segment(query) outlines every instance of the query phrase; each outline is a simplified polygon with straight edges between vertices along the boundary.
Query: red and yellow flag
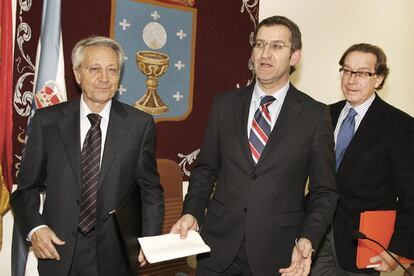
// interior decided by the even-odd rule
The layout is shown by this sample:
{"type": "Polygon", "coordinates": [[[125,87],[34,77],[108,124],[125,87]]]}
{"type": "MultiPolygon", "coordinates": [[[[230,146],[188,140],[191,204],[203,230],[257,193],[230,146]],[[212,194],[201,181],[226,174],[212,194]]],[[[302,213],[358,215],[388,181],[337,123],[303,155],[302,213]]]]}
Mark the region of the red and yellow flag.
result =
{"type": "Polygon", "coordinates": [[[1,44],[0,61],[0,250],[2,243],[2,218],[9,208],[9,197],[11,190],[13,181],[12,172],[12,120],[12,44],[12,16],[11,1],[7,0],[0,0],[0,30],[1,34],[0,39],[1,44]]]}

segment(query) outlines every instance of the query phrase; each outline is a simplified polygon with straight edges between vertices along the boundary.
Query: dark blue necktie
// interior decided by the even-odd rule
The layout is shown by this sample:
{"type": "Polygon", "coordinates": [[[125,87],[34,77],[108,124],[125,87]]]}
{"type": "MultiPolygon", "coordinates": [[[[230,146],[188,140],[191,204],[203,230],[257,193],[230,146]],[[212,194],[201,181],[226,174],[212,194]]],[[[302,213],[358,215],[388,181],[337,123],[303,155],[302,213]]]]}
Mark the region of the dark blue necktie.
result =
{"type": "Polygon", "coordinates": [[[256,111],[252,123],[252,127],[250,132],[249,141],[250,148],[254,162],[257,163],[268,141],[271,131],[271,117],[268,108],[268,106],[274,102],[275,98],[272,96],[264,96],[261,100],[259,108],[256,111]]]}
{"type": "Polygon", "coordinates": [[[357,114],[357,112],[352,108],[351,108],[346,118],[343,120],[338,133],[335,150],[336,162],[336,169],[337,171],[342,160],[347,148],[351,141],[354,134],[355,128],[355,119],[354,119],[357,114]]]}

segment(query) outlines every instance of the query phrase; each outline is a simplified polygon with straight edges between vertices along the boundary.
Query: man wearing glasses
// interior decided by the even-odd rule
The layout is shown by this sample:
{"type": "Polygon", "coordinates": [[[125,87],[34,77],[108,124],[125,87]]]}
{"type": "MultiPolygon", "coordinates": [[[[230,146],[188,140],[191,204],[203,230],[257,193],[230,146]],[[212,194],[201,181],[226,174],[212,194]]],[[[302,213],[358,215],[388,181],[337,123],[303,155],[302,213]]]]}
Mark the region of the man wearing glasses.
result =
{"type": "MultiPolygon", "coordinates": [[[[131,275],[128,264],[114,216],[109,215],[112,210],[116,209],[128,198],[134,203],[138,211],[128,209],[124,211],[139,215],[142,222],[142,236],[156,235],[161,232],[163,213],[163,191],[159,181],[155,157],[155,125],[152,116],[119,102],[113,98],[118,87],[124,57],[124,53],[120,45],[110,38],[94,36],[78,41],[72,52],[72,61],[75,78],[82,91],[80,98],[47,108],[37,110],[33,118],[31,131],[18,177],[18,187],[11,197],[12,208],[23,235],[30,241],[38,260],[39,275],[86,275],[90,276],[107,275],[131,275]],[[43,213],[39,214],[39,189],[44,189],[46,193],[43,213]]],[[[137,265],[144,265],[146,261],[142,252],[137,257],[137,265]]]]}
{"type": "Polygon", "coordinates": [[[327,228],[331,224],[338,197],[335,182],[334,139],[327,106],[314,100],[294,87],[288,80],[300,59],[302,43],[300,30],[294,22],[283,16],[273,16],[262,21],[255,30],[251,59],[257,81],[250,86],[219,95],[215,98],[201,152],[190,178],[189,190],[184,203],[183,216],[173,227],[171,231],[185,237],[189,229],[196,230],[199,226],[202,237],[211,248],[211,253],[198,256],[197,275],[258,275],[262,276],[285,275],[308,275],[311,262],[312,248],[317,248],[327,228]],[[308,213],[304,211],[305,202],[304,198],[305,186],[309,178],[309,188],[312,192],[308,213]]]}
{"type": "Polygon", "coordinates": [[[359,230],[360,213],[369,210],[396,210],[397,218],[389,249],[396,256],[412,256],[413,232],[413,211],[412,207],[414,176],[414,147],[413,118],[383,101],[376,92],[382,88],[389,72],[385,54],[379,47],[364,43],[351,46],[340,59],[341,87],[346,100],[330,105],[333,125],[335,129],[336,177],[340,198],[332,229],[327,235],[318,252],[312,271],[312,275],[379,275],[380,271],[393,271],[397,265],[385,252],[371,259],[371,262],[381,262],[375,269],[357,269],[356,264],[357,243],[352,234],[359,230]]]}

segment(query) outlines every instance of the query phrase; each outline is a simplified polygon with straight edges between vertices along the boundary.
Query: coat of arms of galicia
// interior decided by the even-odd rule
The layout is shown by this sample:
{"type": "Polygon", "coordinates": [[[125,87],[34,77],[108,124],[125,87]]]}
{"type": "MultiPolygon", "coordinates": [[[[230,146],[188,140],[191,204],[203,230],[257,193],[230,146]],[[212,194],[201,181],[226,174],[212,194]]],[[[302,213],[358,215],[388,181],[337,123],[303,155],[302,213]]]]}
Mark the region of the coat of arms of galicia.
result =
{"type": "Polygon", "coordinates": [[[119,100],[155,116],[157,121],[170,120],[184,120],[192,110],[195,41],[196,33],[196,10],[192,8],[146,0],[113,0],[111,36],[121,44],[126,54],[124,68],[117,95],[119,100]]]}

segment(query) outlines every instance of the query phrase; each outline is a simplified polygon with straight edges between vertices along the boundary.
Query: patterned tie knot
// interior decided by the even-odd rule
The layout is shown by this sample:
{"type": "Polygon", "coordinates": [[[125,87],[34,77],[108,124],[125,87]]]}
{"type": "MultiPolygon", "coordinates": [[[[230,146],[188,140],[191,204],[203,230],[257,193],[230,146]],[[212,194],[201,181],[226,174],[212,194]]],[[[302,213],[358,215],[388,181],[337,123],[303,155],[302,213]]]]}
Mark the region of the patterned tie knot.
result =
{"type": "Polygon", "coordinates": [[[352,120],[357,114],[357,113],[354,108],[350,108],[349,112],[346,119],[348,120],[352,120]]]}
{"type": "Polygon", "coordinates": [[[261,99],[260,106],[264,106],[267,107],[271,104],[276,100],[273,96],[265,96],[261,99]]]}
{"type": "Polygon", "coordinates": [[[99,125],[100,125],[100,122],[102,118],[99,114],[93,113],[91,113],[87,115],[88,118],[92,126],[99,125]]]}

